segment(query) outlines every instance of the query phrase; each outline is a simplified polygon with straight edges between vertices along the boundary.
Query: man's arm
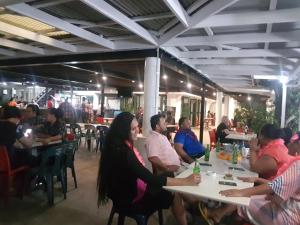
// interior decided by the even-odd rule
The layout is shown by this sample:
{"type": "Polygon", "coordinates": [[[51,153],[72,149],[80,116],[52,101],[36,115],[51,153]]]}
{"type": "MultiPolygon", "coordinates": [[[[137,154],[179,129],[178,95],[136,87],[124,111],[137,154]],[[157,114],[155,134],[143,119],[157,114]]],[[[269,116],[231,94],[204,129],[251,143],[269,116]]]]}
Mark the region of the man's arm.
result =
{"type": "Polygon", "coordinates": [[[30,149],[32,146],[32,138],[27,138],[23,136],[24,137],[22,137],[19,139],[18,140],[25,148],[30,149]]]}
{"type": "Polygon", "coordinates": [[[156,156],[151,156],[153,157],[149,157],[148,159],[152,164],[153,167],[159,172],[174,172],[178,170],[179,168],[179,166],[173,165],[166,165],[156,156]]]}
{"type": "Polygon", "coordinates": [[[175,142],[174,147],[177,153],[183,160],[185,162],[190,164],[191,163],[195,161],[185,152],[183,148],[183,144],[177,143],[176,144],[175,142]]]}

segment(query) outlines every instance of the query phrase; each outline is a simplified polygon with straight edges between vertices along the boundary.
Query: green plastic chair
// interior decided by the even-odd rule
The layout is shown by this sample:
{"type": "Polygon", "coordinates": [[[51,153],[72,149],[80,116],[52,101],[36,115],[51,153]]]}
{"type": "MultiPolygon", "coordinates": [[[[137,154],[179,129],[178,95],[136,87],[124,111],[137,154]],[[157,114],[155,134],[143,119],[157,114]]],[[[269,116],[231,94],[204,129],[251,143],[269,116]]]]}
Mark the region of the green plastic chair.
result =
{"type": "MultiPolygon", "coordinates": [[[[75,169],[74,162],[75,158],[75,154],[78,149],[78,144],[79,140],[76,140],[72,141],[66,142],[66,148],[65,152],[66,156],[66,169],[69,168],[71,169],[72,173],[73,181],[74,179],[75,188],[77,188],[77,182],[75,169]]],[[[66,178],[66,186],[67,184],[67,171],[65,172],[66,178]]]]}
{"type": "Polygon", "coordinates": [[[66,168],[66,157],[65,153],[67,145],[63,144],[61,145],[53,146],[46,149],[40,151],[41,157],[41,164],[39,168],[32,170],[32,173],[40,177],[44,177],[46,181],[46,186],[48,201],[48,203],[51,207],[54,203],[54,196],[53,192],[54,188],[53,177],[55,176],[60,177],[60,179],[64,196],[64,199],[66,199],[66,174],[65,176],[66,168]]]}

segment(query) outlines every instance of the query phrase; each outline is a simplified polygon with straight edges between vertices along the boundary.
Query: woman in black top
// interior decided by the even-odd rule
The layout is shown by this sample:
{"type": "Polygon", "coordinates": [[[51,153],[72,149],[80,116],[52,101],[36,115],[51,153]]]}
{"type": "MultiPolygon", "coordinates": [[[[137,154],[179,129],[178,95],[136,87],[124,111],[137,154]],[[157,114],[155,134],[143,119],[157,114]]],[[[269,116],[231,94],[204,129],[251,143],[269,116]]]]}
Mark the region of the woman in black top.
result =
{"type": "Polygon", "coordinates": [[[65,125],[62,121],[63,113],[61,109],[51,108],[48,112],[47,117],[47,121],[43,126],[42,124],[40,128],[37,135],[40,139],[41,142],[45,145],[53,141],[63,140],[62,139],[65,133],[65,125]]]}
{"type": "Polygon", "coordinates": [[[170,192],[162,190],[162,186],[197,185],[200,181],[200,175],[192,175],[186,178],[178,179],[165,176],[155,176],[143,166],[143,161],[140,156],[133,147],[133,141],[137,139],[137,135],[139,131],[138,123],[134,116],[127,112],[123,112],[116,117],[111,125],[106,137],[103,151],[101,156],[98,177],[98,204],[107,202],[108,198],[112,200],[115,206],[122,210],[137,213],[144,213],[153,212],[158,209],[167,208],[173,203],[173,212],[176,218],[181,225],[186,224],[185,214],[181,209],[174,207],[178,201],[179,197],[176,193],[174,197],[170,192]]]}
{"type": "Polygon", "coordinates": [[[226,139],[226,136],[230,133],[229,130],[229,120],[227,116],[223,116],[222,118],[222,122],[218,125],[216,133],[216,137],[218,141],[219,139],[221,143],[227,143],[231,142],[230,140],[226,139]]]}

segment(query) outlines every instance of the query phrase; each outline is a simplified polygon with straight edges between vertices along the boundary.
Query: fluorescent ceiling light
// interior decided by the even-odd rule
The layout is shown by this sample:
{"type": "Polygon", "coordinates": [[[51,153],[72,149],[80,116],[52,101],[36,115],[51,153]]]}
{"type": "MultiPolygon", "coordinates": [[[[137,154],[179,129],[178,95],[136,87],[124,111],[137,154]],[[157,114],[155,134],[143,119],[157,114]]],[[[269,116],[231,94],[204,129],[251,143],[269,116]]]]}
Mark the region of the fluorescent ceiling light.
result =
{"type": "Polygon", "coordinates": [[[274,80],[278,80],[280,77],[280,75],[253,75],[253,78],[256,79],[261,79],[274,80]]]}

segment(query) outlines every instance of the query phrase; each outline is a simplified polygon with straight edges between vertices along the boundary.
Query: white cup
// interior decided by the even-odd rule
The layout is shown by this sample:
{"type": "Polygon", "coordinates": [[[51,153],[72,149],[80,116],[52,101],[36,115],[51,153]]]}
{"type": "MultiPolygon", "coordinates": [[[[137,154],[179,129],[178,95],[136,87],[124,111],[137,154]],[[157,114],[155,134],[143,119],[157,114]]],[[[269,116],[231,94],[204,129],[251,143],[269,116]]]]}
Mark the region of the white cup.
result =
{"type": "Polygon", "coordinates": [[[242,148],[242,157],[245,158],[248,156],[249,152],[250,149],[248,148],[244,148],[246,147],[242,148]]]}

